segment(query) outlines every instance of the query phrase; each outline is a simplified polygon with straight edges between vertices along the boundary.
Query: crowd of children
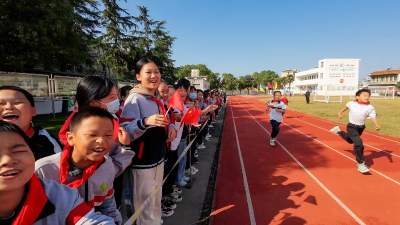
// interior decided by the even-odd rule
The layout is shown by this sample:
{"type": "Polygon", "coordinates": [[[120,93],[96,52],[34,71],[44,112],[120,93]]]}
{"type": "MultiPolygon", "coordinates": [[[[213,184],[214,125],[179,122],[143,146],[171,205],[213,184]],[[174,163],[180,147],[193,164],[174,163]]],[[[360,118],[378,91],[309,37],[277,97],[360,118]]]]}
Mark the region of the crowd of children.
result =
{"type": "Polygon", "coordinates": [[[157,187],[162,187],[143,210],[136,222],[137,225],[149,225],[162,224],[162,217],[167,217],[172,215],[177,203],[182,201],[180,186],[190,185],[192,176],[199,171],[194,165],[198,163],[198,150],[206,148],[205,144],[210,140],[209,128],[213,126],[224,96],[217,91],[197,90],[185,79],[181,79],[174,85],[169,85],[161,79],[160,71],[155,63],[147,59],[141,59],[135,66],[135,75],[139,84],[134,87],[126,86],[118,90],[116,85],[111,79],[95,76],[87,76],[79,82],[75,98],[76,108],[60,130],[58,139],[43,129],[33,125],[32,119],[36,114],[34,98],[30,93],[18,87],[10,86],[0,86],[0,223],[5,225],[42,224],[122,224],[121,210],[125,204],[133,205],[132,211],[138,209],[157,187]],[[181,122],[189,109],[197,109],[201,112],[196,125],[190,125],[181,122]],[[168,107],[168,101],[179,89],[183,106],[183,111],[168,107]],[[195,141],[189,152],[181,160],[177,166],[173,167],[179,156],[191,141],[195,141]],[[163,185],[163,180],[169,173],[168,177],[163,185]]]}

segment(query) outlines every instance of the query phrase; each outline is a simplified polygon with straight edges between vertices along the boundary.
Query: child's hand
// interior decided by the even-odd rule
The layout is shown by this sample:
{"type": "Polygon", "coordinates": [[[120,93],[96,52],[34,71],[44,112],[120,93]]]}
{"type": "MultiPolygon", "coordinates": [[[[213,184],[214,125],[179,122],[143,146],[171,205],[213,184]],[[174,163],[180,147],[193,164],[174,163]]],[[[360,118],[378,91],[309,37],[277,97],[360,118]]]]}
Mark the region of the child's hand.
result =
{"type": "Polygon", "coordinates": [[[165,126],[169,124],[168,118],[166,116],[158,114],[156,114],[146,118],[144,122],[146,126],[157,126],[161,127],[165,126]]]}
{"type": "Polygon", "coordinates": [[[193,125],[194,127],[199,128],[203,125],[200,124],[195,124],[197,125],[193,125]]]}
{"type": "Polygon", "coordinates": [[[174,127],[173,126],[169,126],[168,129],[168,137],[167,142],[173,141],[176,137],[177,133],[174,127]]]}
{"type": "Polygon", "coordinates": [[[118,135],[118,139],[121,144],[125,145],[129,145],[130,143],[130,138],[128,132],[126,131],[121,127],[119,129],[118,135]]]}
{"type": "Polygon", "coordinates": [[[341,119],[344,117],[340,114],[342,113],[338,113],[338,118],[341,119]]]}
{"type": "Polygon", "coordinates": [[[380,130],[380,126],[378,125],[376,125],[376,130],[379,131],[380,130]]]}

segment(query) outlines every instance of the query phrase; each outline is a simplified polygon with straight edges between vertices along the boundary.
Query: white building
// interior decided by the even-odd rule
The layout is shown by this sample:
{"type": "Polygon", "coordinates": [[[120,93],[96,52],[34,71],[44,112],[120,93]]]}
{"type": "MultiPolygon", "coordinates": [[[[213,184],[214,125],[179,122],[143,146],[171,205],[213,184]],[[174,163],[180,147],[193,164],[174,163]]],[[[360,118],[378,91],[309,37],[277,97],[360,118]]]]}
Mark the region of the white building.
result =
{"type": "Polygon", "coordinates": [[[343,95],[351,94],[357,88],[359,79],[359,63],[360,59],[324,59],[318,61],[318,67],[313,68],[309,70],[299,72],[295,74],[295,81],[293,82],[294,92],[297,93],[305,93],[307,89],[311,92],[317,92],[321,91],[325,92],[331,88],[330,90],[336,89],[337,90],[341,89],[343,95]]]}
{"type": "Polygon", "coordinates": [[[208,80],[207,76],[200,76],[200,71],[197,69],[192,69],[191,72],[191,77],[185,77],[191,82],[189,83],[197,89],[204,90],[210,89],[210,84],[208,80]]]}

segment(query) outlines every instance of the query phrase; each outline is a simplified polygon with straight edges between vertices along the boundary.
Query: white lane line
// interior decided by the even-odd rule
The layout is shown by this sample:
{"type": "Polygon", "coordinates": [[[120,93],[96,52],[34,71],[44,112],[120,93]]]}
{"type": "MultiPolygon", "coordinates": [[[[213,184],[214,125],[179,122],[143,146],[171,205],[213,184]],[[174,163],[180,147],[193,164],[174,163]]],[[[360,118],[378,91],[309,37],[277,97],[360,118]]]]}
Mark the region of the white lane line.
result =
{"type": "MultiPolygon", "coordinates": [[[[291,111],[293,112],[305,115],[305,116],[318,120],[328,123],[330,123],[338,126],[347,127],[345,126],[347,125],[336,122],[330,121],[326,119],[321,118],[311,115],[306,114],[298,111],[292,110],[291,111]]],[[[399,141],[397,141],[387,138],[376,135],[373,134],[368,132],[364,132],[363,134],[366,134],[372,136],[389,141],[397,143],[400,143],[399,141]]]]}
{"type": "MultiPolygon", "coordinates": [[[[377,150],[393,156],[400,158],[400,156],[386,151],[384,150],[382,150],[378,148],[365,143],[364,144],[364,145],[377,150]]],[[[293,118],[302,122],[318,128],[322,130],[324,130],[330,133],[331,133],[330,130],[320,127],[310,123],[304,121],[296,118],[293,118]]]]}
{"type": "Polygon", "coordinates": [[[242,173],[243,175],[244,186],[245,190],[246,198],[248,206],[249,214],[251,225],[256,225],[256,222],[253,209],[252,202],[250,194],[249,186],[248,185],[246,173],[243,161],[240,145],[236,127],[234,114],[233,111],[232,102],[228,102],[230,103],[232,116],[235,134],[236,136],[237,147],[240,161],[242,173]]]}
{"type": "MultiPolygon", "coordinates": [[[[334,151],[351,160],[352,161],[356,162],[357,161],[353,159],[339,151],[331,147],[316,139],[296,129],[285,123],[281,123],[304,135],[317,142],[334,151]]],[[[400,182],[395,180],[394,179],[389,177],[382,173],[374,169],[370,168],[370,170],[393,182],[398,185],[400,185],[400,182]]],[[[263,111],[259,109],[259,108],[250,103],[254,107],[260,110],[261,111],[263,111]]]]}
{"type": "MultiPolygon", "coordinates": [[[[393,156],[400,158],[400,156],[389,152],[378,148],[368,144],[364,143],[364,145],[377,150],[393,156]]],[[[331,133],[330,130],[320,127],[308,122],[301,120],[297,118],[292,117],[292,119],[294,119],[298,120],[302,122],[318,128],[326,131],[330,133],[331,133]]],[[[252,106],[260,110],[261,111],[257,106],[252,103],[250,103],[252,106]]]]}
{"type": "MultiPolygon", "coordinates": [[[[302,169],[319,185],[320,185],[322,189],[326,191],[344,210],[360,224],[363,225],[367,225],[359,218],[338,198],[323,184],[302,164],[282,145],[279,141],[276,141],[286,152],[293,160],[297,162],[302,169]]],[[[247,112],[253,119],[264,131],[270,135],[272,135],[265,128],[265,127],[261,125],[245,107],[240,103],[239,103],[247,112]]]]}

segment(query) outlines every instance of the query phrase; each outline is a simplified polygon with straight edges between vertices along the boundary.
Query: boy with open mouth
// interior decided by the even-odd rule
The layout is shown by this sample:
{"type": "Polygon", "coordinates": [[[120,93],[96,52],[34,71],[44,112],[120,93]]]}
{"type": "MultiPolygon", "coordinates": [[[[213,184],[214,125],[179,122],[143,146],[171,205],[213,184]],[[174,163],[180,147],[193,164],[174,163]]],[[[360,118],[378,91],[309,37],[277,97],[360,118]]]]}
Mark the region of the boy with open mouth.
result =
{"type": "Polygon", "coordinates": [[[87,225],[98,224],[115,224],[112,218],[94,212],[94,210],[85,203],[76,190],[51,180],[41,179],[34,174],[35,160],[34,156],[28,144],[29,138],[25,135],[24,131],[14,124],[3,121],[0,121],[0,224],[5,225],[21,225],[32,224],[36,225],[57,224],[83,224],[87,225]]]}
{"type": "MultiPolygon", "coordinates": [[[[113,161],[107,154],[114,145],[114,124],[113,116],[105,110],[98,107],[86,107],[73,115],[70,121],[69,130],[66,134],[67,140],[67,144],[62,152],[42,159],[36,162],[36,168],[35,172],[38,177],[55,180],[60,183],[77,189],[80,195],[89,206],[105,215],[113,218],[116,224],[120,224],[122,220],[120,213],[117,209],[114,197],[113,182],[119,170],[114,167],[113,161]]],[[[122,146],[122,151],[130,150],[130,141],[129,136],[125,130],[120,127],[118,135],[118,139],[122,146]]]]}
{"type": "Polygon", "coordinates": [[[29,138],[29,145],[34,155],[36,160],[58,153],[62,151],[62,144],[54,137],[45,130],[39,127],[34,127],[32,122],[32,117],[36,116],[36,110],[33,96],[27,91],[21,88],[13,86],[2,86],[0,89],[0,120],[16,124],[18,126],[22,129],[29,138]]]}

